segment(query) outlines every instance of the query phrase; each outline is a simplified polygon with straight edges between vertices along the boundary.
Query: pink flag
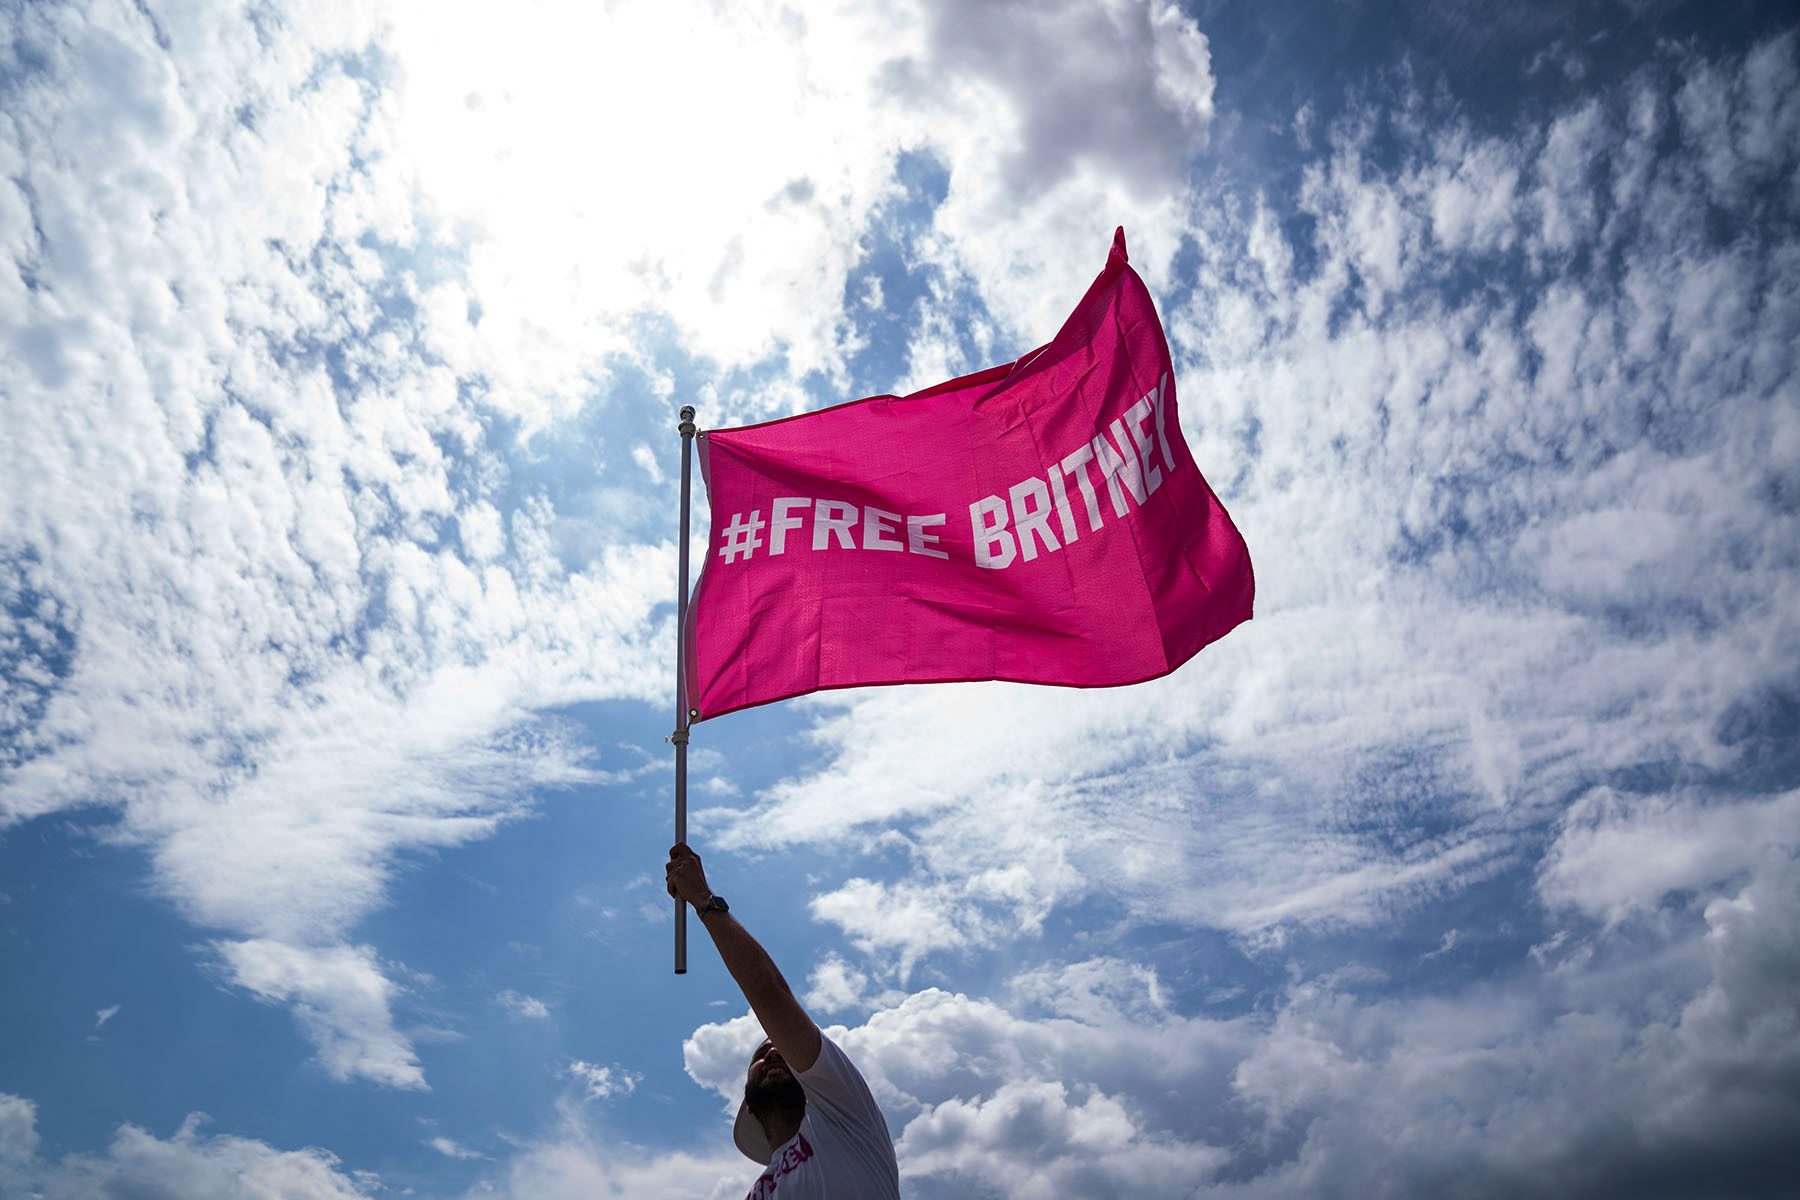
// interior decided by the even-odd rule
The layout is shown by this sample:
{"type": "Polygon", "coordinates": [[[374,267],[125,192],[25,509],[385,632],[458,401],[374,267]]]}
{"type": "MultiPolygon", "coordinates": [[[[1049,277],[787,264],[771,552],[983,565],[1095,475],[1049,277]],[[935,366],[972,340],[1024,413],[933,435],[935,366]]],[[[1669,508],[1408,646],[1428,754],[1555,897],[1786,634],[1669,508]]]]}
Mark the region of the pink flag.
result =
{"type": "Polygon", "coordinates": [[[825,688],[988,679],[1099,688],[1164,676],[1251,616],[1254,586],[1246,545],[1194,462],[1179,429],[1171,358],[1150,295],[1128,262],[1121,228],[1105,267],[1052,342],[1016,361],[903,396],[878,396],[759,425],[706,431],[697,443],[711,506],[710,544],[686,627],[689,704],[699,720],[825,688]]]}

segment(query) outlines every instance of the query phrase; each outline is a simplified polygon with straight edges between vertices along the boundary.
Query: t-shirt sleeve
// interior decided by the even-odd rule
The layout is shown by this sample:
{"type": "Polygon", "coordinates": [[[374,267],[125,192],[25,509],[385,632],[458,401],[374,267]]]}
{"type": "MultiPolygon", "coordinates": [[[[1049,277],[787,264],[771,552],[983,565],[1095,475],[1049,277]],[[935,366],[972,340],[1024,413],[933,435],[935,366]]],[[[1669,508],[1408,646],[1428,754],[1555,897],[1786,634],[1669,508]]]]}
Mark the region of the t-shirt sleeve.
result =
{"type": "Polygon", "coordinates": [[[874,1137],[890,1141],[885,1120],[867,1084],[845,1053],[828,1037],[821,1032],[819,1057],[810,1069],[797,1074],[810,1106],[817,1105],[827,1117],[840,1124],[859,1129],[874,1137]]]}

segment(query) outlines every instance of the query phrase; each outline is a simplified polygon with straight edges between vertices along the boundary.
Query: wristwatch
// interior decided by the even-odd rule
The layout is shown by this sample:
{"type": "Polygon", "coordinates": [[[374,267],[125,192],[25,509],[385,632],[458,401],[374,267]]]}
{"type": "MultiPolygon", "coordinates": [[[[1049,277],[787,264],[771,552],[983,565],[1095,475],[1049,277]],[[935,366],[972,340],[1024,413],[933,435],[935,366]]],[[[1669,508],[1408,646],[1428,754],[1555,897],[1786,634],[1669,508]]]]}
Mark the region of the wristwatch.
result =
{"type": "Polygon", "coordinates": [[[703,903],[696,906],[696,912],[701,919],[711,912],[729,912],[729,905],[723,897],[714,893],[703,903]]]}

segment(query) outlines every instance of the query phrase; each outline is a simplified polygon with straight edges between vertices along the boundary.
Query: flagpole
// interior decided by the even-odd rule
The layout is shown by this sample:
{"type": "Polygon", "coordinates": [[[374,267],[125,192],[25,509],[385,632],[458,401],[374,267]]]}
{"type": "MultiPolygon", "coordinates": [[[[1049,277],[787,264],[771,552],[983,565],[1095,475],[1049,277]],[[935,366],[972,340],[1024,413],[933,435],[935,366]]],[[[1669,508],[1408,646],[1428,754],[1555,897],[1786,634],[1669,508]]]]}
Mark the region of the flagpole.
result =
{"type": "MultiPolygon", "coordinates": [[[[670,739],[675,746],[675,839],[677,843],[686,843],[686,786],[689,719],[685,671],[685,633],[688,596],[691,454],[695,432],[695,407],[684,405],[680,410],[679,433],[682,441],[681,489],[679,506],[678,579],[676,646],[676,728],[670,739]]],[[[687,972],[687,928],[685,903],[678,895],[675,899],[674,973],[679,975],[687,972]]]]}

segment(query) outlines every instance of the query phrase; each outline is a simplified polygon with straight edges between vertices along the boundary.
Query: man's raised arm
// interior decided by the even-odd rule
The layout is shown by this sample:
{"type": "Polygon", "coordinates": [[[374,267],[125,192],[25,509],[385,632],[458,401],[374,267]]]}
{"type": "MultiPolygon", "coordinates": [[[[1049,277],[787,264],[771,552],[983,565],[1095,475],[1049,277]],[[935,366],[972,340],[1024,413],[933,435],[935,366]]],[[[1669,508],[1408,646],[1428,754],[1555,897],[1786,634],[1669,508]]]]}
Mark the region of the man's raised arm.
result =
{"type": "Polygon", "coordinates": [[[672,847],[666,873],[669,893],[695,906],[727,969],[740,988],[766,1034],[793,1072],[805,1072],[816,1063],[820,1050],[820,1031],[798,1002],[775,963],[759,943],[728,911],[707,905],[714,895],[707,883],[699,856],[684,843],[672,847]]]}

